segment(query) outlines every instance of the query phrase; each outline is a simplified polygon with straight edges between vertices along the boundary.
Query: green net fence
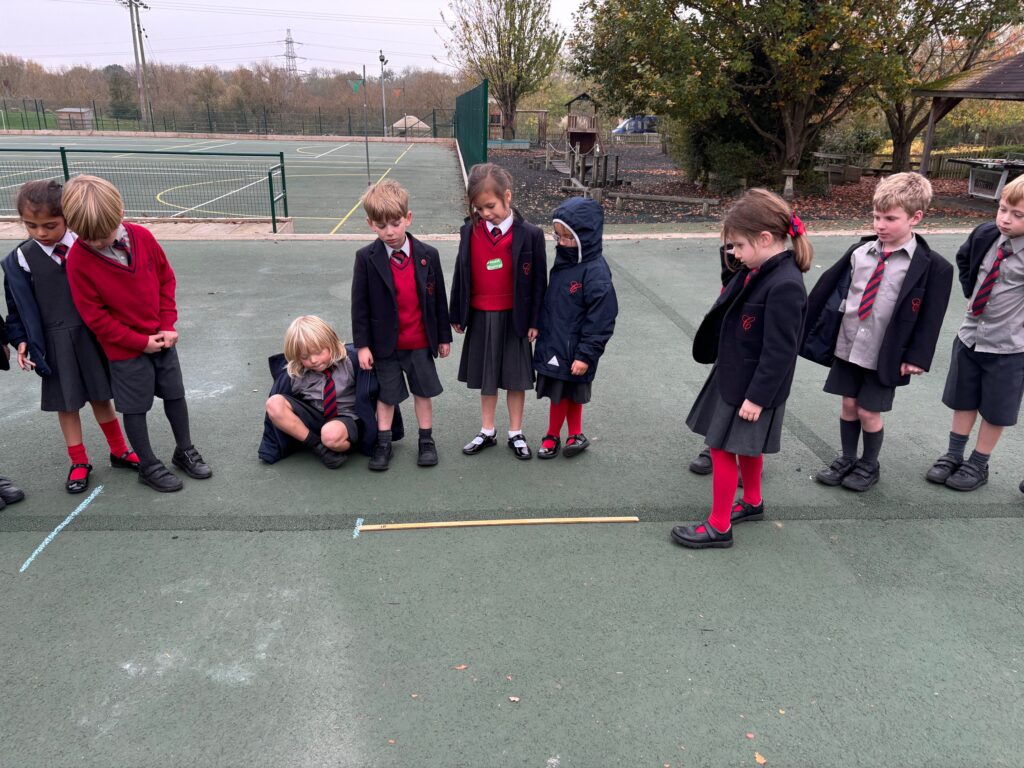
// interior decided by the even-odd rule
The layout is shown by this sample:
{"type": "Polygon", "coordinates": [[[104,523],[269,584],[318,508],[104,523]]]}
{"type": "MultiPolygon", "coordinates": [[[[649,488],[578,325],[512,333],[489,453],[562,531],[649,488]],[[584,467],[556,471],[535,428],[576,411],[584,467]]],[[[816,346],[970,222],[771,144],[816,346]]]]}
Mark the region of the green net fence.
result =
{"type": "Polygon", "coordinates": [[[18,188],[27,181],[42,179],[67,180],[76,175],[87,174],[105,178],[117,186],[123,198],[127,215],[133,217],[185,218],[271,218],[275,230],[278,216],[287,216],[286,180],[283,153],[219,153],[163,152],[107,149],[99,150],[0,148],[0,215],[16,215],[15,202],[18,188]]]}
{"type": "Polygon", "coordinates": [[[456,97],[455,126],[455,135],[466,171],[473,165],[487,162],[488,104],[488,82],[485,78],[480,85],[456,97]]]}

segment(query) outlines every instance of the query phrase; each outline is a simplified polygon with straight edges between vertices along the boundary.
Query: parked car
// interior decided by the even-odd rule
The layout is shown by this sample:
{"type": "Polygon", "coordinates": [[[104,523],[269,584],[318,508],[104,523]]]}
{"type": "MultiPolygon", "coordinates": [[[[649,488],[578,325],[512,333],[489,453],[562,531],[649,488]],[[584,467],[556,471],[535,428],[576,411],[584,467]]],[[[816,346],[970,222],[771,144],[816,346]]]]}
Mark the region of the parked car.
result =
{"type": "Polygon", "coordinates": [[[657,133],[657,117],[653,115],[638,115],[623,120],[617,127],[612,130],[612,134],[632,134],[657,133]]]}

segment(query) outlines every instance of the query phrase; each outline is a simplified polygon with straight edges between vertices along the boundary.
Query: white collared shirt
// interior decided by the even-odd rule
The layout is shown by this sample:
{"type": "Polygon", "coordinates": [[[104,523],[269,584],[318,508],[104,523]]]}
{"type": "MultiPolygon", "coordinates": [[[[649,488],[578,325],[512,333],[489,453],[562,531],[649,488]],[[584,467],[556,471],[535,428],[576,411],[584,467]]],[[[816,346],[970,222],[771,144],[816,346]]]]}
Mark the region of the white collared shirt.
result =
{"type": "MultiPolygon", "coordinates": [[[[58,265],[62,263],[60,257],[53,254],[57,244],[65,244],[69,250],[77,238],[76,234],[70,230],[66,230],[65,234],[59,242],[55,243],[51,246],[44,245],[38,241],[34,242],[58,265]]],[[[18,263],[20,268],[27,272],[31,272],[30,268],[20,248],[18,250],[18,263]]]]}
{"type": "Polygon", "coordinates": [[[502,222],[497,225],[488,223],[488,231],[491,231],[496,225],[500,229],[502,236],[508,233],[514,221],[514,214],[510,212],[510,213],[502,222]]]}
{"type": "Polygon", "coordinates": [[[402,246],[398,249],[394,249],[386,244],[385,245],[389,257],[395,253],[400,251],[407,256],[411,256],[411,247],[409,237],[407,236],[402,246]]]}

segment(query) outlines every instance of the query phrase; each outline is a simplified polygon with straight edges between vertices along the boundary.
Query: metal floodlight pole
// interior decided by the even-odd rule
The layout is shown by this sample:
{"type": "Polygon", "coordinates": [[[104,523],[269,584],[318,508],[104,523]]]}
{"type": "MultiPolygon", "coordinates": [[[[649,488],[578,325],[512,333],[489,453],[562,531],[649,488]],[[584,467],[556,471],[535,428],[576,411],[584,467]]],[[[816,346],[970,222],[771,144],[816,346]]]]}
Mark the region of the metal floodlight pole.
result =
{"type": "MultiPolygon", "coordinates": [[[[363,77],[362,86],[364,97],[364,141],[366,156],[366,165],[368,188],[372,183],[370,169],[369,144],[368,141],[368,106],[366,80],[366,68],[363,64],[363,77]]],[[[349,113],[349,119],[351,123],[351,113],[349,113]]]]}
{"type": "Polygon", "coordinates": [[[385,66],[388,62],[381,49],[379,59],[381,66],[381,81],[382,103],[382,117],[383,137],[387,136],[386,98],[385,95],[385,66]]]}

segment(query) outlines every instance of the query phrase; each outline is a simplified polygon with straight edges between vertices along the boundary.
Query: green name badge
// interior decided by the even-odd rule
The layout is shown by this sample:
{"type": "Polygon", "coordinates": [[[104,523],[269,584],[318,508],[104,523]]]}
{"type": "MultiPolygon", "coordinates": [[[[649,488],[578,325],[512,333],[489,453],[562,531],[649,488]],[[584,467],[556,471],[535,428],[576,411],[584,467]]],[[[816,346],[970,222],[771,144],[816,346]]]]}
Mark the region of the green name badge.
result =
{"type": "Polygon", "coordinates": [[[488,271],[500,270],[503,266],[503,262],[501,258],[495,258],[487,261],[486,267],[488,271]]]}

